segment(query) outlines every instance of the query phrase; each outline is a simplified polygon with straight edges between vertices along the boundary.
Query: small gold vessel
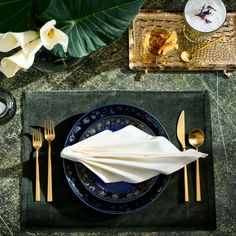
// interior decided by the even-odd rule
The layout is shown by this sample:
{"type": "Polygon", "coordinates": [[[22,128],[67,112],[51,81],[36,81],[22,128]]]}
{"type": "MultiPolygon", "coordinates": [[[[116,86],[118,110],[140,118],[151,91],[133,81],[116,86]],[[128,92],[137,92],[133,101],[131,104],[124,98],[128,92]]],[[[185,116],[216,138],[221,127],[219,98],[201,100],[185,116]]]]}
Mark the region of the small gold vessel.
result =
{"type": "Polygon", "coordinates": [[[142,44],[144,52],[147,52],[156,55],[158,55],[158,51],[165,43],[168,38],[169,38],[170,34],[165,30],[161,28],[157,27],[147,33],[144,37],[142,44]]]}
{"type": "Polygon", "coordinates": [[[142,42],[143,53],[142,54],[142,59],[143,63],[155,63],[158,59],[159,63],[165,63],[165,59],[161,57],[164,56],[170,52],[174,49],[178,49],[177,38],[177,32],[173,31],[170,33],[166,30],[162,28],[157,27],[147,33],[146,34],[142,42]]]}

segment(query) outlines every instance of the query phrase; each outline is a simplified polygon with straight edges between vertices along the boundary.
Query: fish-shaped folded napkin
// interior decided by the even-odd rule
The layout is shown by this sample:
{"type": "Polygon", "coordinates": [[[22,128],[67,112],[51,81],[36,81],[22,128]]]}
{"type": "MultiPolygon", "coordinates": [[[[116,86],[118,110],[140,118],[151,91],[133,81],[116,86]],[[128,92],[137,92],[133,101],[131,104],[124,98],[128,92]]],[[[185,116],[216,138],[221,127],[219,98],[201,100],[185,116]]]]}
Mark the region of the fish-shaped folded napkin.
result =
{"type": "Polygon", "coordinates": [[[98,176],[106,183],[122,181],[133,183],[138,183],[151,178],[161,173],[168,175],[180,169],[190,163],[201,157],[205,157],[208,155],[192,149],[181,152],[169,141],[165,137],[159,136],[152,136],[133,126],[129,125],[122,129],[115,132],[108,130],[104,131],[75,144],[64,148],[61,153],[61,157],[77,162],[81,162],[83,164],[98,176]]]}

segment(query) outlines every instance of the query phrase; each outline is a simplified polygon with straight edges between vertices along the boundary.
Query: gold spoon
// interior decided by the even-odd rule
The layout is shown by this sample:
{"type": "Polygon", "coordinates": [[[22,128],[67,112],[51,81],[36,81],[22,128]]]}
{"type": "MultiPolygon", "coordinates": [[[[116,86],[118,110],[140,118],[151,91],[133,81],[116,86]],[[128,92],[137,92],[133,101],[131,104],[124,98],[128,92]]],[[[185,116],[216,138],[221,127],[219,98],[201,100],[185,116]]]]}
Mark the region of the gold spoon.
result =
{"type": "MultiPolygon", "coordinates": [[[[204,143],[205,137],[205,136],[202,130],[200,129],[192,129],[189,133],[188,138],[189,142],[192,146],[196,148],[197,152],[198,150],[198,148],[204,143]]],[[[200,174],[199,161],[197,158],[196,163],[196,201],[201,201],[201,191],[200,178],[200,174]]]]}
{"type": "Polygon", "coordinates": [[[181,54],[181,59],[185,62],[190,62],[192,58],[192,55],[202,50],[203,50],[208,47],[225,38],[224,34],[223,36],[222,34],[221,36],[216,39],[215,39],[208,43],[203,46],[192,53],[189,51],[183,51],[181,54]]]}

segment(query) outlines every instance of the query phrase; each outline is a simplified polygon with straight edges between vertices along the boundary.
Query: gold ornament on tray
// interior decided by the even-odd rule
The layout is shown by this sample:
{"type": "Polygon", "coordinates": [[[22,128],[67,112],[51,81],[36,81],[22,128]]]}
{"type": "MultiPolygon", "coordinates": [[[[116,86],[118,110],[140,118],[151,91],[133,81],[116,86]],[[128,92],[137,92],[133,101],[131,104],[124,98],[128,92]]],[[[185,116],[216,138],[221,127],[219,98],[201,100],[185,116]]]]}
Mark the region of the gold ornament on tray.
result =
{"type": "MultiPolygon", "coordinates": [[[[142,58],[144,63],[149,63],[156,60],[158,56],[159,57],[164,56],[167,54],[171,53],[174,49],[178,49],[178,45],[177,42],[178,40],[176,31],[172,31],[170,34],[167,30],[157,27],[152,30],[146,33],[142,42],[143,53],[142,58]]],[[[163,62],[165,61],[163,57],[163,62]]]]}

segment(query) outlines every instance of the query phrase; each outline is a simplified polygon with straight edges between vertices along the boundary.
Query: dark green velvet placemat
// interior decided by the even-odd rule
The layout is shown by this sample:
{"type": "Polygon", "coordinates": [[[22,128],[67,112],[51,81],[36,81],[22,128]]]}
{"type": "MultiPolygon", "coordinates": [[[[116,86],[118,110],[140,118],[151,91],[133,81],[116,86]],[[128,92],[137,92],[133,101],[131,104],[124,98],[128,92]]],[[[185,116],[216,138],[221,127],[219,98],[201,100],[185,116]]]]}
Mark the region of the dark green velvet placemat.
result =
{"type": "Polygon", "coordinates": [[[24,93],[23,104],[23,131],[22,135],[23,145],[22,160],[23,164],[22,195],[22,225],[24,229],[75,231],[93,232],[108,231],[112,232],[127,231],[138,231],[181,230],[213,230],[216,224],[212,150],[211,145],[211,130],[209,100],[208,94],[204,91],[186,92],[124,91],[54,91],[42,92],[32,91],[24,93]],[[77,199],[65,179],[60,156],[67,134],[75,122],[86,112],[100,105],[120,103],[138,106],[156,116],[166,129],[171,139],[172,143],[179,147],[176,135],[176,128],[177,120],[181,110],[185,110],[186,118],[186,133],[193,128],[200,128],[205,132],[206,140],[200,150],[209,154],[208,158],[200,160],[202,196],[203,200],[200,204],[195,201],[195,163],[188,166],[189,178],[190,203],[183,203],[183,170],[179,171],[173,174],[166,189],[155,202],[146,208],[135,213],[119,216],[112,216],[99,213],[86,206],[77,199]],[[56,139],[52,144],[54,202],[46,203],[47,175],[47,146],[45,141],[40,151],[41,202],[34,202],[35,161],[30,136],[33,127],[42,127],[44,119],[53,119],[56,124],[56,139]]]}

